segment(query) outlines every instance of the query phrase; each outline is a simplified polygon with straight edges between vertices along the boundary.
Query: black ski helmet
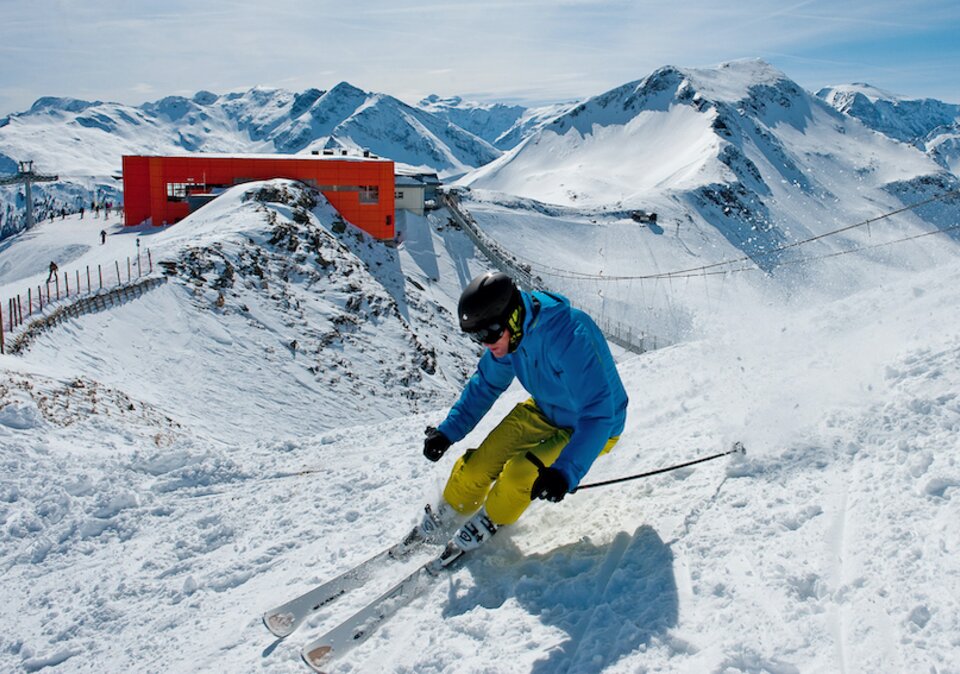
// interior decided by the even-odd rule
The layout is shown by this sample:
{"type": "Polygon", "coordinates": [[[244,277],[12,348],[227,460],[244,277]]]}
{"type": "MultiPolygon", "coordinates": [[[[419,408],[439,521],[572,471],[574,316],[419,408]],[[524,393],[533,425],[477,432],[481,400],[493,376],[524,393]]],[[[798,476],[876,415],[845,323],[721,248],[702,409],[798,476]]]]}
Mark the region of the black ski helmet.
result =
{"type": "Polygon", "coordinates": [[[513,280],[502,272],[488,272],[473,279],[463,291],[458,304],[458,317],[462,332],[472,333],[495,327],[501,329],[507,327],[507,322],[513,312],[522,302],[520,292],[513,280]]]}

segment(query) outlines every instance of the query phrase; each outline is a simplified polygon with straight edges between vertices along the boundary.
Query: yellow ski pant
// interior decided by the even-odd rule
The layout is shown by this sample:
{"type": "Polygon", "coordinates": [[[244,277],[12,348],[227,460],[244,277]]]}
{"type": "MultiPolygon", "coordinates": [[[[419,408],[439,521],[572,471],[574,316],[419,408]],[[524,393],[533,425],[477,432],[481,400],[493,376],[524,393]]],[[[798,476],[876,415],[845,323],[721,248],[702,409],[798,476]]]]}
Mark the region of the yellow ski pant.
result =
{"type": "MultiPolygon", "coordinates": [[[[468,450],[456,462],[444,490],[444,498],[458,513],[467,514],[477,511],[484,502],[487,514],[496,525],[513,524],[531,503],[531,490],[539,470],[525,455],[529,451],[548,467],[556,460],[570,439],[570,431],[553,425],[545,417],[533,400],[530,399],[515,406],[477,448],[468,450]]],[[[601,453],[608,453],[618,440],[619,436],[609,439],[601,453]]]]}

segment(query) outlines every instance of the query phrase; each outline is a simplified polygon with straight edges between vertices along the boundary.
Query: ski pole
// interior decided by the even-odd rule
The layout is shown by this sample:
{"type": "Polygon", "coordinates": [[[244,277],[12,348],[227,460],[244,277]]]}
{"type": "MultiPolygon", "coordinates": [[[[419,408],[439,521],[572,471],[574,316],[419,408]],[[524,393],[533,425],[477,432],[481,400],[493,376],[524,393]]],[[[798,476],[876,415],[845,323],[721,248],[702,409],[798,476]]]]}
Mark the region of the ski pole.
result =
{"type": "MultiPolygon", "coordinates": [[[[729,450],[709,456],[693,460],[679,464],[634,475],[587,484],[580,484],[569,493],[575,493],[580,490],[590,488],[604,486],[652,476],[709,461],[733,454],[746,454],[745,446],[739,441],[735,441],[729,450]]],[[[541,460],[531,452],[527,452],[526,458],[540,469],[546,467],[541,460]]]]}

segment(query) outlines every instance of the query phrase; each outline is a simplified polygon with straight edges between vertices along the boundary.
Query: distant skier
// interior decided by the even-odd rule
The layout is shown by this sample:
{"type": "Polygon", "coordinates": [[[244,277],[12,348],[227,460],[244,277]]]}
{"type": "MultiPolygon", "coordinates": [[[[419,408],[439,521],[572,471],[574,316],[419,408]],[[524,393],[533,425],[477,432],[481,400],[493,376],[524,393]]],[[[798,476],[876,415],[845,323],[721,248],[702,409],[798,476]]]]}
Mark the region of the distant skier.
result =
{"type": "MultiPolygon", "coordinates": [[[[473,279],[460,296],[458,314],[461,329],[485,348],[476,371],[443,422],[437,428],[427,427],[423,453],[430,461],[438,461],[454,442],[462,440],[481,420],[515,377],[533,397],[515,406],[475,449],[469,449],[456,461],[439,504],[426,507],[422,523],[407,536],[411,544],[419,538],[435,540],[440,532],[451,529],[457,514],[472,515],[457,531],[453,539],[460,551],[473,550],[502,526],[514,523],[535,498],[556,502],[575,489],[598,456],[611,450],[624,428],[628,398],[602,332],[587,314],[571,307],[566,297],[546,292],[521,292],[510,277],[501,273],[488,273],[473,279]]],[[[446,554],[454,558],[462,554],[448,547],[446,554]]]]}
{"type": "Polygon", "coordinates": [[[100,234],[101,244],[101,245],[105,244],[106,236],[107,238],[107,233],[105,230],[101,230],[100,234]]]}
{"type": "Polygon", "coordinates": [[[55,261],[51,261],[49,267],[49,272],[48,277],[46,283],[50,283],[58,272],[58,267],[55,261]]]}

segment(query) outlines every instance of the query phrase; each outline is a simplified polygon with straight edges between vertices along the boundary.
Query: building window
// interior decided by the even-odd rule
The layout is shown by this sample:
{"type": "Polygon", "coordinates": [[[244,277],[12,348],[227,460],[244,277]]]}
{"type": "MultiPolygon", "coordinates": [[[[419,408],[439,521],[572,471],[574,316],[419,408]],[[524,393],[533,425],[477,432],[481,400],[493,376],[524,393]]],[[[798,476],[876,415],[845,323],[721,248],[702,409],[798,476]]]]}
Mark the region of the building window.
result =
{"type": "Polygon", "coordinates": [[[188,195],[188,189],[194,184],[190,183],[167,183],[167,200],[173,202],[180,202],[185,201],[188,195]]]}
{"type": "Polygon", "coordinates": [[[396,199],[403,199],[404,195],[403,191],[401,191],[397,190],[396,192],[395,190],[395,195],[396,199]]]}
{"type": "Polygon", "coordinates": [[[379,186],[359,186],[359,202],[362,204],[375,204],[379,203],[379,186]]]}

